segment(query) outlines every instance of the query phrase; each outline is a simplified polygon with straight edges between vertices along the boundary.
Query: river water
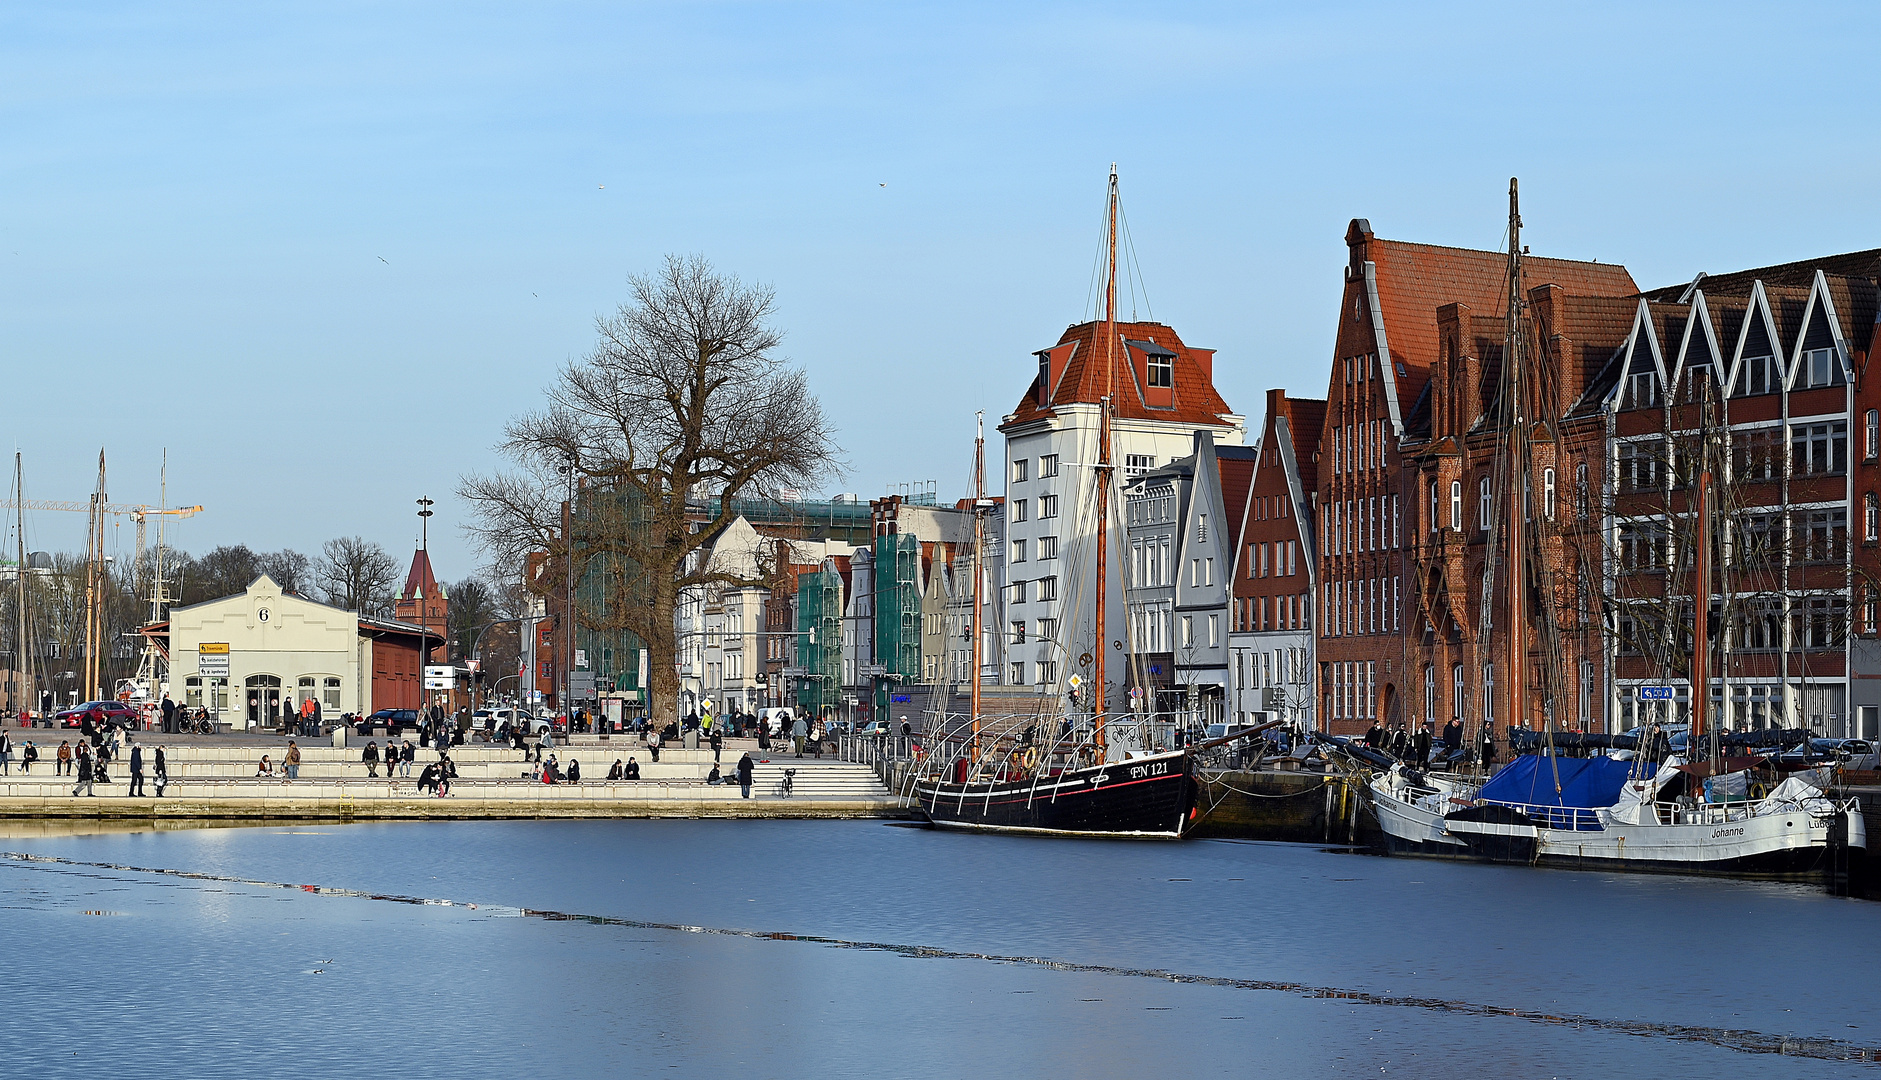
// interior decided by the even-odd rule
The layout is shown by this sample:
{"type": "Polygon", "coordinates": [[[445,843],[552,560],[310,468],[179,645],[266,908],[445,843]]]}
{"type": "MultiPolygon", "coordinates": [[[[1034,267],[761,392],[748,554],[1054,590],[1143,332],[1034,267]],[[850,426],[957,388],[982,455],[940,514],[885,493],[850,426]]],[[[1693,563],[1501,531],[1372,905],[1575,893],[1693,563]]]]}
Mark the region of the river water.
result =
{"type": "Polygon", "coordinates": [[[1277,1076],[1606,1077],[1618,1075],[1872,1076],[1881,1033],[1873,960],[1881,906],[1791,885],[1442,864],[1275,844],[1090,842],[959,835],[878,821],[614,821],[354,824],[50,834],[1,826],[0,1061],[12,1076],[379,1076],[1102,1077],[1277,1076]]]}

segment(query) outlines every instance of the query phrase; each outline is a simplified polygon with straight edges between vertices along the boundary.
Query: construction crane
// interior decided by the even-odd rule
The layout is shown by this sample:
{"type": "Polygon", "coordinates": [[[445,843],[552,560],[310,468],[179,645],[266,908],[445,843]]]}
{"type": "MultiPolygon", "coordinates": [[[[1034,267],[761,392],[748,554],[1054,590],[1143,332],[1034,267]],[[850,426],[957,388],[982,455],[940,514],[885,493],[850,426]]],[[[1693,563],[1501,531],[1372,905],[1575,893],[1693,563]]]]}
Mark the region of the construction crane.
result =
{"type": "MultiPolygon", "coordinates": [[[[204,507],[200,505],[173,508],[142,505],[104,503],[95,508],[101,513],[132,517],[136,524],[136,546],[137,564],[141,569],[146,543],[146,524],[150,517],[172,516],[179,518],[187,518],[203,511],[204,507]]],[[[13,510],[19,509],[91,513],[95,507],[90,501],[16,500],[10,499],[0,503],[0,509],[13,510]]]]}

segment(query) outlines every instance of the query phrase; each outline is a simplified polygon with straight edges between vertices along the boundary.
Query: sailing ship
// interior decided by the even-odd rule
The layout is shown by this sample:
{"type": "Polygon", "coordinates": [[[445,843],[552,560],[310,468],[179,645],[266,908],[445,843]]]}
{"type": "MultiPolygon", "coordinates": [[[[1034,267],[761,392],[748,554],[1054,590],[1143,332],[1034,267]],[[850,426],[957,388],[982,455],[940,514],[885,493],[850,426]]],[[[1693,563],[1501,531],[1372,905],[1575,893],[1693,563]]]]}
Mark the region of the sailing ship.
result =
{"type": "MultiPolygon", "coordinates": [[[[1552,680],[1544,676],[1535,689],[1519,676],[1510,679],[1511,718],[1531,716],[1525,696],[1539,689],[1543,725],[1537,753],[1521,753],[1490,778],[1442,775],[1353,746],[1347,755],[1374,771],[1366,790],[1391,854],[1573,867],[1799,878],[1840,874],[1867,848],[1863,818],[1854,800],[1831,798],[1821,773],[1796,772],[1768,792],[1753,792],[1744,771],[1753,761],[1722,759],[1720,734],[1707,723],[1708,692],[1694,692],[1687,752],[1703,762],[1655,752],[1664,748],[1648,736],[1631,756],[1566,757],[1553,735],[1552,680]]],[[[1524,314],[1518,192],[1510,181],[1508,304],[1501,395],[1500,475],[1508,479],[1498,496],[1506,573],[1505,671],[1529,671],[1529,632],[1538,629],[1544,673],[1551,667],[1551,606],[1543,601],[1530,610],[1528,593],[1536,557],[1525,531],[1531,388],[1524,361],[1528,335],[1524,314]]],[[[1713,474],[1701,458],[1690,511],[1699,532],[1694,546],[1691,686],[1709,687],[1712,519],[1715,515],[1713,474]]],[[[1490,557],[1485,572],[1493,576],[1498,559],[1490,557]]],[[[1485,611],[1493,587],[1485,584],[1485,611]]]]}
{"type": "Polygon", "coordinates": [[[1255,735],[1272,724],[1199,743],[1160,746],[1150,715],[1109,711],[1104,640],[1110,565],[1110,498],[1117,477],[1113,461],[1112,411],[1117,385],[1117,329],[1118,181],[1114,165],[1109,178],[1107,209],[1107,272],[1102,326],[1104,389],[1098,409],[1097,461],[1090,471],[1095,503],[1094,646],[1088,655],[1088,692],[1082,674],[1069,678],[1071,705],[1060,709],[1057,695],[1032,697],[1029,709],[988,714],[981,682],[984,649],[982,589],[985,520],[996,504],[984,494],[984,425],[976,438],[970,620],[971,652],[968,711],[964,718],[943,718],[944,735],[927,743],[911,784],[912,800],[935,826],[968,830],[1086,837],[1179,838],[1196,818],[1194,773],[1200,756],[1216,746],[1255,735]]]}

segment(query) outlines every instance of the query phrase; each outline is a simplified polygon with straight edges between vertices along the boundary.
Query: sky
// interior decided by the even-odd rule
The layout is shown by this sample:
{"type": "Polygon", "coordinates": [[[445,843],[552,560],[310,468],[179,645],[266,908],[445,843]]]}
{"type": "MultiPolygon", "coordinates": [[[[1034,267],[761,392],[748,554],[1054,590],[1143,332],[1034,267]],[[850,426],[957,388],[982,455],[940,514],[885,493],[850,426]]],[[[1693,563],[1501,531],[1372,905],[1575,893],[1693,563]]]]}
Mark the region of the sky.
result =
{"type": "MultiPolygon", "coordinates": [[[[486,561],[462,531],[461,475],[495,469],[504,422],[536,406],[559,367],[594,346],[595,326],[666,253],[701,253],[723,271],[773,287],[787,355],[809,373],[849,466],[824,489],[870,496],[931,479],[945,500],[968,491],[975,411],[994,428],[1032,380],[1035,351],[1090,314],[1108,168],[1116,162],[1140,279],[1121,305],[1216,353],[1217,387],[1255,425],[1268,387],[1324,395],[1351,217],[1390,239],[1494,249],[1503,240],[1508,177],[1521,177],[1526,241],[1536,255],[1624,262],[1641,286],[1878,245],[1872,67],[1881,9],[1871,4],[942,4],[628,3],[0,4],[0,407],[23,459],[28,499],[86,500],[105,450],[112,502],[156,504],[166,450],[170,503],[206,507],[169,536],[196,554],[227,542],[316,553],[328,537],[363,534],[405,559],[418,538],[417,498],[437,499],[428,541],[440,576],[462,578],[486,561]]],[[[31,548],[81,549],[85,515],[36,510],[25,521],[31,548]]],[[[135,545],[128,521],[107,542],[124,555],[135,545]]]]}

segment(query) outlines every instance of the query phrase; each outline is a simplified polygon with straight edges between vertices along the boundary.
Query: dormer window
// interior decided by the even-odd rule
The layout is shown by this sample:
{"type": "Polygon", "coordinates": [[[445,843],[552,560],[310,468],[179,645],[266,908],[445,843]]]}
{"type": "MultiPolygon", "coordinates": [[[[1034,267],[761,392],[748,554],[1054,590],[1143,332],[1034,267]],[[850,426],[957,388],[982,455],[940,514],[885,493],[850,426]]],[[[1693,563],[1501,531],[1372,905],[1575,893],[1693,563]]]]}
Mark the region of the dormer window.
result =
{"type": "Polygon", "coordinates": [[[1173,388],[1173,354],[1151,354],[1147,359],[1147,383],[1151,387],[1173,388]]]}

